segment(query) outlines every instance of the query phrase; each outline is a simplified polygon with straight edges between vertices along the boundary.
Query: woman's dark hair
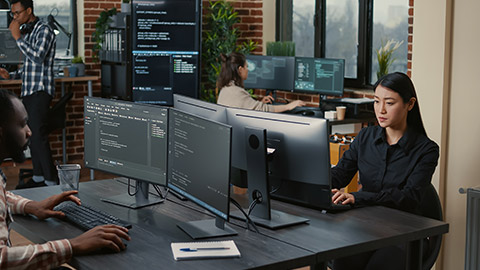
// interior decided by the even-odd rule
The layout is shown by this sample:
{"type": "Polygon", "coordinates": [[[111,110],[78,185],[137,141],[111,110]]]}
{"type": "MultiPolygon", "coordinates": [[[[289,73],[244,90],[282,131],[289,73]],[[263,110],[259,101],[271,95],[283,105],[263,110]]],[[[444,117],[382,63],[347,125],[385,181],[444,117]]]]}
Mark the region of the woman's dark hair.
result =
{"type": "Polygon", "coordinates": [[[10,91],[4,89],[0,89],[0,127],[6,127],[9,122],[11,121],[14,115],[14,109],[12,101],[13,98],[18,98],[15,94],[10,91]]]}
{"type": "Polygon", "coordinates": [[[403,100],[404,103],[407,103],[413,96],[416,100],[414,107],[408,112],[407,119],[407,124],[408,128],[426,136],[426,132],[423,123],[420,112],[418,99],[416,93],[413,83],[409,77],[405,73],[395,72],[386,75],[382,77],[375,83],[374,88],[374,92],[379,85],[387,88],[399,94],[403,100]]]}
{"type": "Polygon", "coordinates": [[[10,3],[10,5],[12,5],[16,3],[20,2],[23,8],[26,9],[31,8],[33,14],[34,7],[33,6],[33,0],[11,0],[10,3]]]}
{"type": "Polygon", "coordinates": [[[242,54],[237,52],[233,52],[228,55],[221,54],[221,58],[222,64],[220,73],[217,82],[217,86],[219,90],[230,83],[233,80],[234,84],[243,88],[244,86],[243,81],[238,72],[238,68],[241,66],[245,66],[246,61],[246,57],[242,54]]]}

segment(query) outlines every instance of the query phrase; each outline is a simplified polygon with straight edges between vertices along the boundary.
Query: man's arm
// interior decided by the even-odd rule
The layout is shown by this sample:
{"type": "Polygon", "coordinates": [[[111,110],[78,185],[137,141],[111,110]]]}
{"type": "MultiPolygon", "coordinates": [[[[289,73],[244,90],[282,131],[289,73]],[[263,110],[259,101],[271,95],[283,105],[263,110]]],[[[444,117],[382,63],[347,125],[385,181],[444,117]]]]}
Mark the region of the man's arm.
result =
{"type": "Polygon", "coordinates": [[[34,43],[27,42],[24,38],[17,38],[17,45],[24,55],[26,57],[31,61],[37,64],[41,64],[50,50],[53,45],[55,40],[55,36],[48,27],[42,27],[36,34],[34,43]]]}
{"type": "MultiPolygon", "coordinates": [[[[0,217],[0,269],[4,269],[15,268],[19,266],[23,269],[49,269],[60,265],[70,260],[72,256],[73,252],[70,242],[66,239],[62,240],[48,242],[44,244],[13,247],[8,247],[7,245],[9,233],[8,231],[7,222],[2,214],[0,217]]],[[[23,212],[26,205],[31,201],[22,197],[5,191],[6,197],[6,202],[7,200],[13,212],[23,212]]],[[[0,200],[0,208],[7,209],[7,205],[5,204],[5,200],[0,200]]]]}

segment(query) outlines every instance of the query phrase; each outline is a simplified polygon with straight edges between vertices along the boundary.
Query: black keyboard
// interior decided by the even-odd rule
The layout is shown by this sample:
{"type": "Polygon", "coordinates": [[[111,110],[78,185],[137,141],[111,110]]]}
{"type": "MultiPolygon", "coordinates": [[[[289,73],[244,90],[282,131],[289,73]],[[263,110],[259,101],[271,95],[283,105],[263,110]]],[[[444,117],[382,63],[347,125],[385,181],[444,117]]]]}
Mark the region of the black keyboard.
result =
{"type": "Polygon", "coordinates": [[[66,220],[71,223],[79,227],[84,230],[89,230],[97,226],[101,225],[112,224],[124,227],[130,229],[132,225],[120,219],[105,212],[95,209],[90,206],[87,206],[83,204],[80,206],[75,203],[70,201],[66,201],[56,206],[53,210],[64,212],[66,216],[66,220]]]}

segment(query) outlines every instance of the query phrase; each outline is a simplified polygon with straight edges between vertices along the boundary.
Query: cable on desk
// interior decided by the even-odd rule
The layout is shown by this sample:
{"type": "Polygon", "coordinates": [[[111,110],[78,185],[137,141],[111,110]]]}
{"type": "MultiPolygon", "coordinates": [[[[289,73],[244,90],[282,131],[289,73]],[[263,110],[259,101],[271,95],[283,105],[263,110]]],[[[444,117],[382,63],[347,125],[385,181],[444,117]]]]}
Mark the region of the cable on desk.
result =
{"type": "Polygon", "coordinates": [[[230,201],[243,213],[246,218],[247,230],[249,230],[250,229],[249,224],[251,224],[254,229],[256,233],[259,233],[259,231],[255,224],[254,223],[250,218],[249,215],[247,215],[238,202],[232,198],[230,198],[230,201]]]}
{"type": "Polygon", "coordinates": [[[248,215],[249,217],[254,208],[257,204],[259,201],[259,199],[255,198],[257,199],[253,200],[249,206],[248,211],[248,215]]]}
{"type": "Polygon", "coordinates": [[[127,187],[128,193],[131,196],[135,196],[137,194],[138,190],[138,185],[136,181],[135,187],[135,191],[133,194],[130,189],[130,188],[134,186],[130,184],[131,179],[129,177],[128,179],[128,183],[127,181],[128,189],[127,187]]]}
{"type": "Polygon", "coordinates": [[[166,197],[168,194],[168,188],[166,191],[165,195],[163,194],[158,186],[159,185],[153,184],[152,185],[156,191],[160,198],[161,197],[162,199],[166,199],[166,197]]]}

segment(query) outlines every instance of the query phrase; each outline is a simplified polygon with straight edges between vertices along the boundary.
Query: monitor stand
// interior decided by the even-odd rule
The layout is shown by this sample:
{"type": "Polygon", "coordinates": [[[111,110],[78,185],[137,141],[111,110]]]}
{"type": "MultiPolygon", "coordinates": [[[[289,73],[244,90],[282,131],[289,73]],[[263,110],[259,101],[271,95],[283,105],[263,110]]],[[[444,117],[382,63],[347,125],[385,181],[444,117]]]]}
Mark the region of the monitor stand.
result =
{"type": "Polygon", "coordinates": [[[238,234],[234,229],[227,225],[223,219],[217,216],[216,219],[201,220],[195,221],[186,222],[178,223],[177,226],[194,239],[198,239],[216,237],[237,235],[238,234]]]}
{"type": "Polygon", "coordinates": [[[137,183],[135,184],[136,188],[135,196],[131,196],[128,194],[122,194],[105,198],[101,198],[102,201],[122,206],[134,209],[136,209],[156,204],[161,203],[165,200],[158,196],[154,195],[150,196],[148,191],[149,187],[149,183],[144,181],[134,180],[137,183]]]}
{"type": "MultiPolygon", "coordinates": [[[[246,127],[245,129],[247,154],[247,166],[248,188],[250,206],[255,199],[257,202],[251,213],[250,218],[254,223],[272,229],[276,229],[308,222],[308,219],[271,209],[270,202],[268,167],[266,140],[266,129],[246,127]]],[[[245,218],[241,211],[235,211],[229,214],[234,218],[245,220],[245,218]]]]}

